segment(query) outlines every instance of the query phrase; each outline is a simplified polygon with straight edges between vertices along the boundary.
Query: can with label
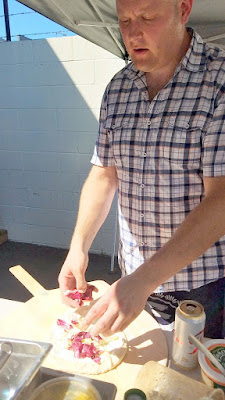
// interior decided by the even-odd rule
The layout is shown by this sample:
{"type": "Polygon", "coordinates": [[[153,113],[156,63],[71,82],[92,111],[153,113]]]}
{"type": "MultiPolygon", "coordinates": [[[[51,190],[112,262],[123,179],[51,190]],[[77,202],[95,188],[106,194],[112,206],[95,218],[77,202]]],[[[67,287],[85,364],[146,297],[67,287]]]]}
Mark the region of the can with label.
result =
{"type": "Polygon", "coordinates": [[[201,304],[196,301],[192,300],[185,300],[180,302],[180,303],[176,310],[174,332],[173,342],[172,357],[173,362],[180,368],[190,370],[198,365],[197,350],[196,346],[190,342],[188,338],[190,334],[191,334],[201,341],[204,335],[205,320],[206,318],[204,308],[201,304]]]}

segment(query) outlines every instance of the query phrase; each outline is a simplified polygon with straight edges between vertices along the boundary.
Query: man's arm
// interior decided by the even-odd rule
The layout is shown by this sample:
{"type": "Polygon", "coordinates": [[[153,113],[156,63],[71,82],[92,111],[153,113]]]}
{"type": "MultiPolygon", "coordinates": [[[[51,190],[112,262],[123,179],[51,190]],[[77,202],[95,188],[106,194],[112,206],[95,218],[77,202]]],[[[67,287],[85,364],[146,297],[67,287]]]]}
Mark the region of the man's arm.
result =
{"type": "Polygon", "coordinates": [[[66,259],[59,274],[59,284],[63,300],[68,304],[73,305],[75,303],[65,297],[64,294],[66,290],[72,290],[76,288],[80,291],[85,291],[87,287],[87,284],[85,280],[85,272],[88,265],[88,252],[96,235],[106,218],[110,209],[117,186],[117,175],[115,167],[105,167],[93,166],[81,192],[78,215],[76,224],[69,251],[66,259]]]}
{"type": "MultiPolygon", "coordinates": [[[[148,262],[151,270],[149,283],[151,287],[150,280],[155,283],[153,290],[157,287],[157,280],[160,280],[160,284],[167,280],[184,267],[196,259],[207,250],[218,240],[225,234],[225,177],[217,177],[209,178],[204,178],[205,196],[203,200],[186,218],[171,238],[148,262]],[[151,276],[156,267],[157,273],[157,277],[151,276]]],[[[145,266],[143,264],[143,274],[145,270],[145,266]]],[[[146,273],[149,268],[147,266],[146,273]]]]}
{"type": "Polygon", "coordinates": [[[154,255],[151,259],[147,260],[132,274],[121,279],[113,284],[108,292],[95,304],[86,316],[86,321],[88,326],[96,317],[100,317],[92,331],[92,334],[97,334],[104,331],[112,332],[125,329],[137,316],[143,309],[148,296],[161,284],[167,280],[184,267],[197,258],[225,234],[225,177],[204,178],[205,195],[204,199],[186,218],[168,242],[158,251],[154,255]]]}

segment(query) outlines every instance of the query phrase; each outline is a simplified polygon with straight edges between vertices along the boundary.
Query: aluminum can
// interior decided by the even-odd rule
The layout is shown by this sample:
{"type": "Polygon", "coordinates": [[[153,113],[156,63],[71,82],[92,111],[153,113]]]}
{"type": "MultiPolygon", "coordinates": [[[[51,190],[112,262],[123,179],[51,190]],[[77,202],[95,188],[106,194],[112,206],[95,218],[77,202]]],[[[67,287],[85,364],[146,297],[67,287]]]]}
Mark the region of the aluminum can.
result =
{"type": "Polygon", "coordinates": [[[179,367],[183,369],[190,370],[194,368],[198,365],[197,351],[197,347],[189,341],[188,337],[191,334],[197,338],[198,340],[202,341],[204,334],[205,321],[206,317],[205,315],[204,308],[201,304],[193,300],[183,300],[179,305],[176,310],[173,341],[172,356],[173,362],[179,367]]]}

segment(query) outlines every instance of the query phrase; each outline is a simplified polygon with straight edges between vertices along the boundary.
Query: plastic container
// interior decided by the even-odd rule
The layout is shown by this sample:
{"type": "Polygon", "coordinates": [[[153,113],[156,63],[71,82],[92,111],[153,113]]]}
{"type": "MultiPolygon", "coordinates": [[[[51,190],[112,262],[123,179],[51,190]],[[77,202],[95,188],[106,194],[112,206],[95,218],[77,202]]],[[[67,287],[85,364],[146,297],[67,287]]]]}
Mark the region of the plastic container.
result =
{"type": "MultiPolygon", "coordinates": [[[[201,369],[201,373],[203,382],[209,386],[213,388],[222,388],[225,392],[225,377],[208,359],[201,351],[198,351],[198,359],[201,369]]],[[[206,346],[211,353],[216,357],[221,364],[225,367],[225,339],[211,339],[203,343],[205,347],[206,346]]]]}
{"type": "Polygon", "coordinates": [[[60,377],[49,380],[37,387],[29,399],[30,400],[92,400],[102,400],[101,396],[94,386],[90,383],[88,379],[84,379],[65,377],[60,377]]]}

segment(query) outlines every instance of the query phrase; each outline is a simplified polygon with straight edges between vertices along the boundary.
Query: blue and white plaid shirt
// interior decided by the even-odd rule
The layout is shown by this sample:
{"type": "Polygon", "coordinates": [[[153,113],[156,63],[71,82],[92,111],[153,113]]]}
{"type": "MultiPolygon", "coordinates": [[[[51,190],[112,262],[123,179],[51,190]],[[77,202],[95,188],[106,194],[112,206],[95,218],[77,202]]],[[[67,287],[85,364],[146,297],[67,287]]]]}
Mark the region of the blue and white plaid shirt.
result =
{"type": "MultiPolygon", "coordinates": [[[[138,71],[132,62],[116,74],[107,87],[103,99],[100,116],[99,134],[92,160],[93,164],[101,166],[116,166],[118,177],[118,200],[120,235],[119,262],[123,275],[130,274],[164,245],[186,217],[201,201],[204,195],[203,177],[225,176],[225,52],[205,44],[197,33],[191,30],[192,40],[188,51],[176,69],[173,77],[151,102],[149,101],[145,73],[138,71]]],[[[225,235],[194,262],[184,268],[155,291],[191,290],[223,277],[225,273],[225,235]]]]}

